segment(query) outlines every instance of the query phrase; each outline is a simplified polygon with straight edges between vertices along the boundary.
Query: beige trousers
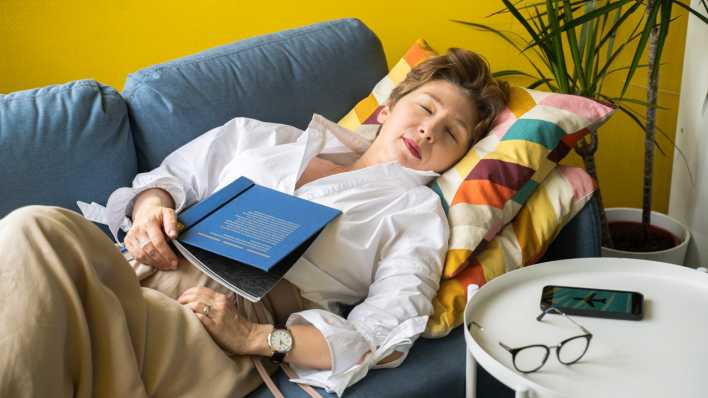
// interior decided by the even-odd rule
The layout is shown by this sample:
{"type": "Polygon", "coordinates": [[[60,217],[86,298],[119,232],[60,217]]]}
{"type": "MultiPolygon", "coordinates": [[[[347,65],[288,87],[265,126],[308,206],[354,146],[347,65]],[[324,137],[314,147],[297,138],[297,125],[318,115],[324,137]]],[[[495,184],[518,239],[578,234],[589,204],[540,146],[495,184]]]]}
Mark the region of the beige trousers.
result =
{"type": "MultiPolygon", "coordinates": [[[[249,357],[229,356],[213,340],[193,313],[173,300],[185,289],[198,285],[222,289],[184,260],[177,271],[155,272],[138,264],[129,264],[105,234],[77,213],[56,207],[31,206],[16,210],[0,220],[0,397],[53,397],[64,396],[87,397],[241,397],[251,392],[262,383],[249,357]]],[[[256,305],[241,299],[237,303],[242,314],[255,321],[272,322],[274,316],[280,319],[304,307],[297,290],[286,282],[274,289],[274,293],[256,305]]],[[[270,372],[275,368],[263,360],[270,372]]]]}

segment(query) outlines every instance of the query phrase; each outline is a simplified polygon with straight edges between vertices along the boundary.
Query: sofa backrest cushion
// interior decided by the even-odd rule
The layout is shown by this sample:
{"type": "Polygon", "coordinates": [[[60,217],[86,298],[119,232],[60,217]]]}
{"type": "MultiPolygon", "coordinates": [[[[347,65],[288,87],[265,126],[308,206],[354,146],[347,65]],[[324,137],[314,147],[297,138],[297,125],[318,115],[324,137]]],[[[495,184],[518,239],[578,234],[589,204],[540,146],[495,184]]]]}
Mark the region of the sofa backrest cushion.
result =
{"type": "Polygon", "coordinates": [[[379,40],[363,23],[355,19],[342,19],[248,39],[147,68],[129,75],[124,88],[123,95],[128,105],[138,153],[139,170],[144,171],[157,167],[166,155],[197,136],[238,116],[250,117],[265,121],[288,124],[304,128],[315,111],[333,120],[341,118],[356,102],[367,95],[370,89],[387,71],[385,57],[379,40]]]}
{"type": "Polygon", "coordinates": [[[54,205],[79,211],[75,202],[79,200],[105,203],[109,195],[116,187],[129,185],[137,170],[136,155],[130,129],[126,105],[118,92],[93,80],[80,80],[63,84],[22,91],[0,96],[0,178],[2,195],[0,199],[0,217],[23,205],[35,204],[54,205]]]}

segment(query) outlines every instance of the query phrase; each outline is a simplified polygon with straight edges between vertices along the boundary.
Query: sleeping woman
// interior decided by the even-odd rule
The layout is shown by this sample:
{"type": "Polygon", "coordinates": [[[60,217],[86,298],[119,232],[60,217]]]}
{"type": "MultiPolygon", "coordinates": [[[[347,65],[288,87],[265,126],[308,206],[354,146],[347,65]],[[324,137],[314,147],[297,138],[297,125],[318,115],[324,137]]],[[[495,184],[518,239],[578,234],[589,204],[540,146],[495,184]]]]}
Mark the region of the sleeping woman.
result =
{"type": "Polygon", "coordinates": [[[399,366],[413,343],[424,330],[438,286],[450,231],[439,198],[426,184],[457,162],[487,131],[508,98],[506,85],[492,78],[487,64],[477,53],[451,48],[447,53],[424,62],[410,72],[377,115],[381,128],[372,144],[316,114],[306,129],[239,117],[209,131],[173,152],[154,170],[136,176],[131,187],[117,189],[108,200],[106,215],[114,235],[127,215],[133,223],[123,242],[134,259],[129,262],[100,230],[77,214],[60,208],[32,206],[19,209],[0,220],[0,294],[0,396],[245,396],[262,383],[257,371],[274,371],[273,363],[286,362],[295,381],[324,388],[341,395],[345,388],[363,378],[371,368],[399,366]],[[233,295],[175,254],[168,242],[176,237],[177,215],[185,208],[205,198],[242,175],[270,188],[342,210],[342,214],[327,227],[272,291],[256,305],[233,295]]]}

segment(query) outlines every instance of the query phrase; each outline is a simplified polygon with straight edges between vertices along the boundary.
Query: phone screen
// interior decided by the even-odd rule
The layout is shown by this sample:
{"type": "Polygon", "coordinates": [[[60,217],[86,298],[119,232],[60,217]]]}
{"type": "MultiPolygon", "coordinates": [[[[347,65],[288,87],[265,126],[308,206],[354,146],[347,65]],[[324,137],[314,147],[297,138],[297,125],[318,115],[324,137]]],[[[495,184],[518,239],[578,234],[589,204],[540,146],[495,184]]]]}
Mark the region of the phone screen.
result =
{"type": "Polygon", "coordinates": [[[567,314],[622,319],[640,319],[642,315],[642,295],[638,292],[558,286],[545,286],[543,292],[540,306],[544,309],[551,305],[561,310],[567,314]]]}

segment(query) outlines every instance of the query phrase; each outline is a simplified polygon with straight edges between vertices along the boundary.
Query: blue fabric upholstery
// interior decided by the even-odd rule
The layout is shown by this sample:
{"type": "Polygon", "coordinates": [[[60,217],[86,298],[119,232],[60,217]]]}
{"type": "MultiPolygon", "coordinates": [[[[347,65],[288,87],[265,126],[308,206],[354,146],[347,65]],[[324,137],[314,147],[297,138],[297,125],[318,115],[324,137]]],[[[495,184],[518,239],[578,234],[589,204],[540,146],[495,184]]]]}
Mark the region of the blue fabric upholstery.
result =
{"type": "Polygon", "coordinates": [[[0,217],[21,206],[32,204],[56,205],[78,211],[76,200],[105,202],[108,196],[116,187],[128,185],[136,173],[136,157],[128,119],[126,104],[118,92],[93,80],[80,80],[60,85],[54,85],[0,96],[0,179],[3,193],[0,202],[0,217]]]}
{"type": "Polygon", "coordinates": [[[544,256],[542,261],[549,261],[569,258],[590,257],[601,257],[601,230],[598,200],[593,197],[577,215],[567,224],[559,235],[549,247],[544,256]]]}
{"type": "MultiPolygon", "coordinates": [[[[408,357],[400,367],[391,369],[372,370],[365,379],[347,389],[343,395],[347,398],[385,398],[404,397],[408,398],[447,397],[463,397],[465,392],[465,342],[462,328],[458,327],[447,336],[440,339],[418,339],[412,348],[408,357]]],[[[596,257],[600,255],[601,240],[599,226],[599,213],[597,200],[593,197],[573,220],[566,225],[547,252],[542,261],[549,261],[574,257],[596,257]]],[[[482,398],[491,397],[513,397],[513,391],[497,381],[482,368],[477,367],[477,396],[482,398]]],[[[310,397],[299,387],[290,382],[282,371],[278,371],[273,379],[287,398],[306,398],[310,397]]],[[[272,397],[270,392],[264,384],[248,397],[259,398],[272,397]]],[[[329,394],[321,389],[316,389],[322,396],[334,398],[336,394],[329,394]]]]}
{"type": "Polygon", "coordinates": [[[343,116],[357,101],[366,96],[373,86],[387,71],[385,58],[378,38],[358,20],[344,19],[241,41],[163,64],[150,67],[129,75],[123,94],[129,106],[136,141],[140,170],[153,169],[170,152],[211,128],[219,126],[236,116],[245,116],[267,121],[305,127],[314,112],[335,120],[343,116]]]}

